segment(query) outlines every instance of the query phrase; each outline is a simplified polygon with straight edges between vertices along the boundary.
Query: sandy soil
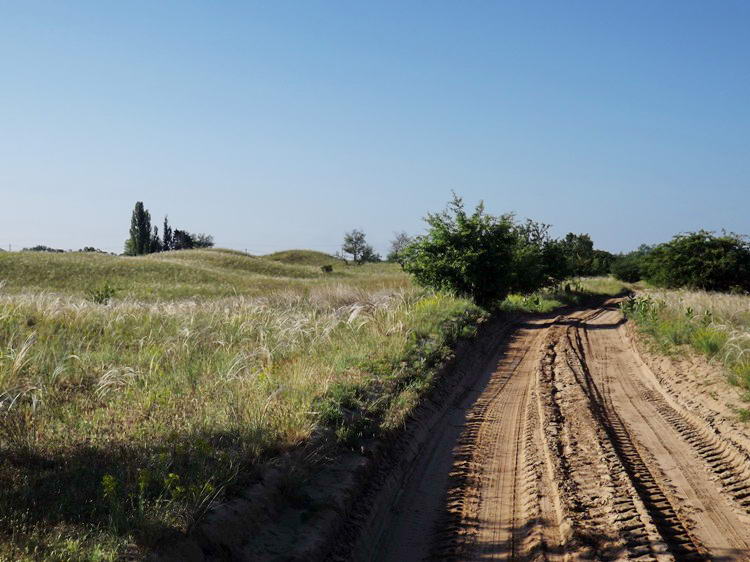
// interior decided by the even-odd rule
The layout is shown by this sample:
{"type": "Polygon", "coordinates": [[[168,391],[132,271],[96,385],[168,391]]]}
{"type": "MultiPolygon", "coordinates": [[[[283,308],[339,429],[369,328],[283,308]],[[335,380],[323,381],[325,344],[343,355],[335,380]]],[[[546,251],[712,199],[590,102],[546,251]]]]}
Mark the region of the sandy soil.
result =
{"type": "Polygon", "coordinates": [[[518,326],[495,355],[487,372],[470,377],[471,385],[452,402],[421,445],[389,506],[386,523],[380,518],[378,533],[368,533],[352,558],[383,561],[434,560],[750,560],[750,439],[721,397],[702,400],[702,393],[716,392],[705,384],[708,374],[684,364],[669,362],[639,351],[614,302],[606,306],[546,320],[529,321],[518,326]]]}

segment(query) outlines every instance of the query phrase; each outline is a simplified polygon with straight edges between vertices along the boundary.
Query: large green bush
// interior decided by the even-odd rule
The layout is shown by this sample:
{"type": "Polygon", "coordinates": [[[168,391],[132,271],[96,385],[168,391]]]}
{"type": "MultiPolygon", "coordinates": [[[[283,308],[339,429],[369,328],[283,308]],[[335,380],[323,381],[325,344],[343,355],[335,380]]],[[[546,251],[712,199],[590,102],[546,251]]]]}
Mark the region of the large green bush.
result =
{"type": "Polygon", "coordinates": [[[403,251],[404,269],[413,275],[418,284],[436,289],[449,291],[470,298],[481,306],[487,307],[503,299],[509,293],[515,246],[517,239],[511,214],[497,217],[485,213],[483,203],[479,204],[472,214],[466,213],[462,199],[455,195],[445,211],[438,213],[429,213],[425,219],[430,228],[427,234],[419,237],[403,251]]]}
{"type": "Polygon", "coordinates": [[[569,275],[569,261],[566,256],[564,243],[550,238],[548,225],[529,220],[522,224],[516,224],[512,214],[497,216],[486,214],[481,202],[471,214],[467,213],[461,199],[455,195],[445,211],[427,215],[426,220],[430,228],[427,234],[418,237],[402,251],[403,268],[412,275],[419,284],[433,289],[449,291],[463,297],[471,298],[478,305],[489,308],[499,304],[510,292],[529,293],[560,282],[569,275]]]}
{"type": "Polygon", "coordinates": [[[745,237],[732,234],[717,236],[712,232],[701,230],[701,231],[677,235],[669,242],[656,246],[647,256],[645,262],[645,277],[655,285],[671,288],[684,287],[713,291],[728,291],[733,290],[750,291],[750,245],[745,237]]]}

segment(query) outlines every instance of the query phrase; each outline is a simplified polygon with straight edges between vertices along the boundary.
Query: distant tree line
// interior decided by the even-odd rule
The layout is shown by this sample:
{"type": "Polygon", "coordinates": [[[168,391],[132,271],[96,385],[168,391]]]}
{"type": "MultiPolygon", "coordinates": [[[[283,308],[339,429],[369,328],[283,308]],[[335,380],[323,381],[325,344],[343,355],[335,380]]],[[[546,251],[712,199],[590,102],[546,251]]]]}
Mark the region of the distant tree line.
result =
{"type": "Polygon", "coordinates": [[[174,229],[169,225],[168,216],[164,217],[162,235],[160,239],[158,227],[151,224],[151,216],[148,210],[144,208],[143,202],[136,203],[131,216],[131,223],[129,232],[130,236],[125,242],[124,254],[130,256],[141,255],[165,251],[213,247],[214,241],[212,235],[190,233],[186,230],[174,229]]]}
{"type": "Polygon", "coordinates": [[[45,245],[37,245],[35,246],[21,249],[23,250],[21,251],[36,252],[62,253],[66,250],[49,247],[45,245]]]}
{"type": "Polygon", "coordinates": [[[747,237],[732,233],[723,233],[719,235],[712,231],[700,230],[699,231],[675,235],[671,241],[652,246],[642,245],[637,250],[618,257],[612,267],[612,273],[621,280],[633,282],[643,279],[656,286],[668,288],[686,288],[728,292],[750,292],[750,243],[747,237]]]}
{"type": "MultiPolygon", "coordinates": [[[[44,245],[37,245],[35,246],[21,249],[25,252],[40,252],[61,253],[65,253],[66,250],[54,248],[44,245]]],[[[95,253],[110,254],[110,253],[100,249],[90,246],[86,246],[76,251],[78,252],[90,252],[95,253]]],[[[71,252],[74,250],[67,250],[71,252]]]]}

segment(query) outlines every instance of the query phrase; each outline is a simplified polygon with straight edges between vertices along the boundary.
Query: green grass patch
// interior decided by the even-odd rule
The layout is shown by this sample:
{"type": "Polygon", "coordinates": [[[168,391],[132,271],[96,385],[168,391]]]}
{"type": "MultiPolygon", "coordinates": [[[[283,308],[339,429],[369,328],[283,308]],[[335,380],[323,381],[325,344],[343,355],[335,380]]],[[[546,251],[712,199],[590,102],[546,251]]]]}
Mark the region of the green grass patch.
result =
{"type": "MultiPolygon", "coordinates": [[[[630,298],[621,305],[626,315],[633,320],[641,331],[649,336],[663,353],[679,353],[686,349],[691,349],[711,359],[719,360],[726,369],[728,382],[750,391],[750,338],[747,325],[726,323],[727,317],[720,314],[718,305],[715,309],[703,306],[700,311],[681,300],[668,300],[647,295],[630,298]]],[[[715,299],[719,301],[724,297],[718,294],[715,299]]],[[[711,297],[701,296],[704,301],[711,297]]],[[[748,300],[750,304],[750,297],[740,297],[748,300]]]]}
{"type": "Polygon", "coordinates": [[[611,277],[594,277],[576,279],[562,283],[558,286],[545,289],[529,295],[511,294],[500,305],[500,310],[507,313],[548,313],[564,306],[583,306],[595,299],[605,297],[611,297],[624,294],[628,287],[623,283],[611,277]]]}

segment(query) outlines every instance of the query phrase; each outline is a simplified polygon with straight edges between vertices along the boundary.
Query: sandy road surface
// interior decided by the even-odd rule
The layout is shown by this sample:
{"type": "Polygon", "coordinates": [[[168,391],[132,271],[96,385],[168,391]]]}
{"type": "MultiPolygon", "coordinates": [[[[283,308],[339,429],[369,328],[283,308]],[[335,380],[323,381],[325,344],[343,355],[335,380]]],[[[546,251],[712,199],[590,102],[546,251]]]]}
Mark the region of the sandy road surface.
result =
{"type": "Polygon", "coordinates": [[[750,560],[750,452],[735,440],[717,432],[695,411],[686,410],[664,389],[629,342],[618,307],[611,305],[543,321],[526,322],[513,331],[487,374],[475,378],[474,387],[460,396],[423,446],[395,503],[391,506],[389,522],[368,549],[372,561],[434,560],[750,560]]]}

